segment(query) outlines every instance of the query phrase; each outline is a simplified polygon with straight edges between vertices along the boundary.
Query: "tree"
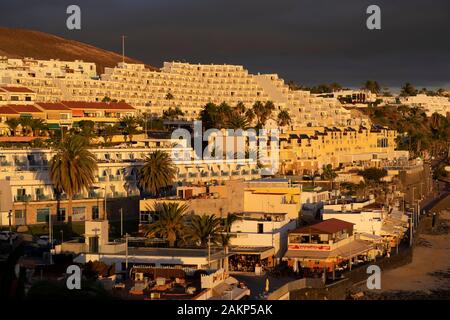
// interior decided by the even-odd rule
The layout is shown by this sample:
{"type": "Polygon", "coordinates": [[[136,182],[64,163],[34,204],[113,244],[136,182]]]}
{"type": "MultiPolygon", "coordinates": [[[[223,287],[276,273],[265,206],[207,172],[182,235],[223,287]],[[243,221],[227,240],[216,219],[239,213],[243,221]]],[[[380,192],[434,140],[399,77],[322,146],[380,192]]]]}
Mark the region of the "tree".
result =
{"type": "Polygon", "coordinates": [[[29,125],[33,136],[38,136],[44,131],[48,129],[48,128],[43,119],[31,119],[29,125]]]}
{"type": "Polygon", "coordinates": [[[111,98],[107,96],[105,96],[102,100],[103,103],[107,103],[111,102],[111,98]]]}
{"type": "Polygon", "coordinates": [[[103,139],[105,144],[110,143],[111,143],[114,136],[118,131],[116,126],[112,125],[101,125],[99,128],[99,137],[100,135],[103,139]]]}
{"type": "Polygon", "coordinates": [[[18,118],[10,118],[6,120],[5,123],[9,128],[12,136],[15,136],[16,134],[17,129],[20,124],[20,122],[18,118]]]}
{"type": "Polygon", "coordinates": [[[272,112],[275,110],[275,106],[272,101],[267,101],[264,105],[261,101],[256,101],[253,106],[253,111],[257,120],[257,126],[259,127],[264,126],[267,121],[271,116],[272,112]]]}
{"type": "Polygon", "coordinates": [[[387,172],[385,169],[381,169],[372,167],[373,168],[368,168],[359,172],[359,173],[365,180],[366,181],[370,183],[380,183],[382,178],[386,177],[387,176],[387,172]]]}
{"type": "Polygon", "coordinates": [[[94,121],[88,120],[83,120],[78,122],[79,129],[80,131],[80,135],[84,136],[88,141],[89,141],[96,136],[95,123],[94,121]]]}
{"type": "Polygon", "coordinates": [[[169,107],[169,109],[163,111],[163,118],[166,119],[173,120],[177,119],[181,116],[184,116],[184,114],[180,108],[178,107],[175,108],[169,107]]]}
{"type": "Polygon", "coordinates": [[[122,132],[124,136],[125,141],[127,141],[127,136],[130,143],[132,143],[133,135],[137,133],[138,122],[136,117],[126,115],[128,116],[125,116],[120,119],[120,123],[122,127],[122,132]]]}
{"type": "Polygon", "coordinates": [[[365,83],[363,88],[370,91],[375,94],[377,94],[381,91],[380,86],[377,81],[371,80],[367,80],[365,83]]]}
{"type": "Polygon", "coordinates": [[[181,238],[185,229],[185,220],[186,214],[188,207],[186,204],[180,205],[181,204],[170,202],[172,203],[160,203],[155,205],[154,210],[156,212],[157,220],[148,226],[147,236],[152,236],[157,235],[164,238],[168,240],[170,247],[174,247],[176,243],[177,239],[181,238]]]}
{"type": "Polygon", "coordinates": [[[186,231],[185,239],[189,242],[194,243],[199,246],[204,247],[208,244],[208,238],[211,243],[215,244],[219,243],[220,239],[221,225],[221,220],[214,215],[193,215],[191,222],[186,231]]]}
{"type": "Polygon", "coordinates": [[[170,92],[168,92],[165,97],[166,100],[173,100],[174,99],[174,95],[170,92]]]}
{"type": "Polygon", "coordinates": [[[277,124],[282,127],[289,125],[290,125],[292,120],[291,119],[289,112],[287,110],[283,110],[279,112],[277,118],[277,124]]]}
{"type": "Polygon", "coordinates": [[[415,88],[411,83],[407,82],[401,87],[401,91],[400,96],[414,96],[417,94],[417,90],[415,88]]]}
{"type": "Polygon", "coordinates": [[[341,85],[338,83],[334,82],[329,85],[329,86],[332,92],[341,90],[342,89],[342,85],[341,85]]]}
{"type": "Polygon", "coordinates": [[[72,202],[73,196],[83,191],[88,189],[94,184],[97,170],[97,162],[95,156],[88,149],[88,144],[87,139],[79,135],[67,135],[63,142],[59,144],[55,150],[56,154],[52,158],[50,162],[50,167],[49,176],[56,190],[60,193],[65,192],[68,198],[68,209],[67,207],[69,222],[71,218],[72,202]]]}
{"type": "Polygon", "coordinates": [[[329,181],[330,181],[331,191],[333,188],[333,182],[334,180],[337,176],[336,172],[333,169],[331,164],[327,164],[326,166],[324,165],[322,169],[323,170],[322,175],[323,178],[329,181]]]}
{"type": "Polygon", "coordinates": [[[140,169],[139,176],[139,184],[144,190],[153,194],[159,195],[160,190],[164,188],[173,184],[175,177],[176,169],[172,162],[169,155],[162,151],[158,150],[153,152],[146,158],[144,166],[140,169]]]}
{"type": "Polygon", "coordinates": [[[227,127],[235,130],[242,129],[244,130],[248,128],[249,124],[249,122],[246,116],[236,113],[232,113],[227,123],[227,127]]]}

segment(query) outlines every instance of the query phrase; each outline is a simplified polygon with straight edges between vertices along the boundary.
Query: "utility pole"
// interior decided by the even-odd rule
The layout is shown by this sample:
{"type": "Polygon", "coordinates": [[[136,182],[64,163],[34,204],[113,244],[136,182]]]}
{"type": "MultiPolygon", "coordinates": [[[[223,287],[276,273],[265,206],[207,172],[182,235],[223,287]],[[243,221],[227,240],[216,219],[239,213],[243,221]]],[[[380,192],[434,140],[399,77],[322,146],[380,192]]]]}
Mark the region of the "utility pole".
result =
{"type": "Polygon", "coordinates": [[[107,194],[106,183],[104,188],[103,188],[105,193],[104,196],[104,220],[106,217],[106,220],[108,220],[107,211],[107,194]]]}
{"type": "Polygon", "coordinates": [[[411,215],[410,218],[410,245],[412,248],[413,242],[413,215],[411,215]]]}
{"type": "Polygon", "coordinates": [[[52,226],[51,213],[50,211],[48,216],[49,218],[49,238],[51,246],[51,249],[53,249],[53,233],[52,226]]]}
{"type": "Polygon", "coordinates": [[[12,247],[12,224],[11,220],[12,216],[12,210],[9,210],[8,215],[9,231],[10,232],[9,237],[9,242],[12,247]]]}
{"type": "Polygon", "coordinates": [[[211,235],[208,235],[208,269],[210,269],[211,259],[211,243],[210,238],[211,240],[211,235]]]}
{"type": "Polygon", "coordinates": [[[125,236],[126,248],[126,259],[125,261],[126,271],[128,275],[128,235],[129,237],[128,232],[125,236]]]}
{"type": "Polygon", "coordinates": [[[120,208],[120,214],[121,222],[120,226],[121,226],[120,228],[121,232],[122,233],[120,233],[122,238],[123,234],[123,208],[120,208]]]}

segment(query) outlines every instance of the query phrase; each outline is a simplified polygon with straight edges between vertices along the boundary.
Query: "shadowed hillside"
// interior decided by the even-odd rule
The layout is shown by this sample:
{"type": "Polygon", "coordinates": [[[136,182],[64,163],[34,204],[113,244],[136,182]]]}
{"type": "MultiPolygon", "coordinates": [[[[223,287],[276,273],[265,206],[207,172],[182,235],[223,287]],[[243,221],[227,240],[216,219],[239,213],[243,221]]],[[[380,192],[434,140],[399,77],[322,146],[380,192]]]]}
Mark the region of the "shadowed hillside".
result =
{"type": "MultiPolygon", "coordinates": [[[[103,73],[105,67],[112,67],[122,60],[122,56],[119,54],[76,41],[66,39],[46,33],[32,30],[0,27],[0,56],[6,56],[10,58],[20,58],[29,57],[39,59],[81,60],[88,62],[94,62],[97,66],[97,74],[103,73]]],[[[138,60],[126,57],[124,61],[134,63],[143,63],[138,60]]],[[[158,69],[147,65],[147,68],[154,70],[158,69]]]]}

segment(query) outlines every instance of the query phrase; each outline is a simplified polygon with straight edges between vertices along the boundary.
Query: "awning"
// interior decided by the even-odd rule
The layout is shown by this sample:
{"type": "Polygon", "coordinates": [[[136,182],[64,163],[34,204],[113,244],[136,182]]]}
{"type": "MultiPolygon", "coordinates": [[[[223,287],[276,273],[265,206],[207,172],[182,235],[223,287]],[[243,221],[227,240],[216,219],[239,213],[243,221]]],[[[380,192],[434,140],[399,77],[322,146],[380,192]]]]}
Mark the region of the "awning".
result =
{"type": "Polygon", "coordinates": [[[250,255],[259,255],[260,259],[264,259],[274,255],[275,251],[274,247],[236,247],[232,248],[231,253],[235,254],[250,255]]]}
{"type": "Polygon", "coordinates": [[[59,124],[55,123],[51,123],[47,124],[48,129],[51,130],[59,130],[60,128],[59,124]]]}
{"type": "Polygon", "coordinates": [[[351,242],[333,250],[329,251],[303,250],[288,250],[285,255],[286,258],[294,258],[310,260],[323,260],[336,258],[340,257],[346,259],[365,253],[373,248],[373,244],[367,241],[355,240],[351,242]]]}

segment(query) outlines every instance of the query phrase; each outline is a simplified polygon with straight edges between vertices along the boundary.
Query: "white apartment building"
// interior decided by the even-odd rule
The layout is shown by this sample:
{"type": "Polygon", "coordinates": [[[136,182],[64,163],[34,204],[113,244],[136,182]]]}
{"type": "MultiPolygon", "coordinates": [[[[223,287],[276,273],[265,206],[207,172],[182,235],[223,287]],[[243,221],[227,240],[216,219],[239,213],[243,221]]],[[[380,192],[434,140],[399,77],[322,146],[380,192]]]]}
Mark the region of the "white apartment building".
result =
{"type": "MultiPolygon", "coordinates": [[[[63,222],[67,221],[68,216],[72,216],[74,221],[83,221],[89,217],[96,218],[103,216],[104,200],[134,196],[139,195],[138,181],[138,168],[142,166],[147,155],[157,149],[171,153],[174,141],[169,139],[158,141],[153,139],[148,147],[129,147],[101,148],[89,150],[96,156],[98,163],[98,169],[95,187],[74,197],[74,205],[77,209],[70,215],[63,211],[57,220],[63,222]]],[[[53,155],[53,151],[49,149],[33,149],[2,149],[0,153],[0,181],[6,181],[16,212],[14,224],[26,224],[45,223],[49,214],[58,215],[55,207],[56,195],[48,174],[48,163],[53,155]]],[[[191,160],[173,161],[177,169],[176,180],[178,185],[185,183],[198,183],[239,179],[253,179],[261,176],[256,161],[249,159],[229,159],[227,160],[191,160]]],[[[175,152],[193,153],[192,148],[177,148],[175,152]]],[[[62,199],[65,207],[67,198],[63,195],[62,199]]]]}
{"type": "MultiPolygon", "coordinates": [[[[238,214],[241,219],[232,224],[231,233],[233,236],[231,239],[231,245],[234,247],[241,247],[250,249],[264,248],[272,254],[276,258],[281,258],[287,249],[287,239],[288,231],[294,229],[296,226],[296,220],[290,219],[286,213],[276,213],[247,212],[238,214]]],[[[232,252],[239,252],[239,248],[234,248],[232,252]]]]}
{"type": "Polygon", "coordinates": [[[445,116],[450,112],[450,98],[441,96],[429,96],[425,94],[418,94],[415,96],[400,97],[400,102],[407,105],[419,107],[423,108],[429,117],[435,112],[445,116]]]}
{"type": "Polygon", "coordinates": [[[165,62],[160,71],[151,71],[142,64],[119,63],[115,68],[106,68],[99,80],[95,73],[95,64],[78,61],[73,62],[53,60],[46,61],[27,59],[4,59],[0,60],[0,82],[10,84],[25,86],[36,92],[36,102],[48,102],[65,100],[74,101],[101,101],[104,97],[128,103],[137,108],[159,115],[170,107],[179,107],[185,114],[185,119],[197,119],[201,110],[208,102],[219,103],[225,102],[233,106],[242,101],[249,108],[257,101],[274,101],[277,111],[288,110],[293,121],[292,127],[360,124],[358,119],[351,118],[350,111],[343,108],[339,101],[335,98],[316,97],[308,91],[292,91],[277,74],[252,75],[241,65],[205,65],[174,62],[165,62]]]}
{"type": "Polygon", "coordinates": [[[326,220],[334,218],[354,224],[354,233],[365,233],[380,236],[384,219],[387,214],[383,207],[374,203],[374,199],[363,203],[358,203],[330,205],[324,205],[323,220],[326,220]]]}

